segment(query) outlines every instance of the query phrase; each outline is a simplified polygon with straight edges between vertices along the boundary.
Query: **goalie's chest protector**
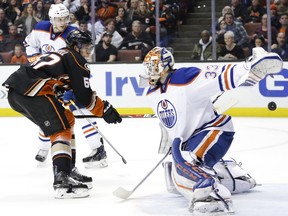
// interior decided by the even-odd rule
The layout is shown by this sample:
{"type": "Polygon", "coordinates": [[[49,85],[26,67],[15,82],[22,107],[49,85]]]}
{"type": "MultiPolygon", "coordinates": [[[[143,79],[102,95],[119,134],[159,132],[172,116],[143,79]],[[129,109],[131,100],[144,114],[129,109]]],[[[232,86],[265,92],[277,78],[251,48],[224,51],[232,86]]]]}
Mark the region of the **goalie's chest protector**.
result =
{"type": "MultiPolygon", "coordinates": [[[[205,101],[201,96],[201,92],[197,92],[197,82],[195,82],[201,71],[197,68],[181,68],[169,75],[166,81],[163,85],[153,89],[149,89],[147,93],[150,102],[154,112],[158,117],[161,122],[169,132],[169,135],[172,139],[176,137],[182,137],[185,142],[193,133],[197,128],[201,127],[205,120],[208,120],[204,117],[203,113],[207,112],[207,104],[211,103],[210,97],[205,101]]],[[[214,115],[213,108],[209,108],[212,112],[209,118],[214,115]]]]}

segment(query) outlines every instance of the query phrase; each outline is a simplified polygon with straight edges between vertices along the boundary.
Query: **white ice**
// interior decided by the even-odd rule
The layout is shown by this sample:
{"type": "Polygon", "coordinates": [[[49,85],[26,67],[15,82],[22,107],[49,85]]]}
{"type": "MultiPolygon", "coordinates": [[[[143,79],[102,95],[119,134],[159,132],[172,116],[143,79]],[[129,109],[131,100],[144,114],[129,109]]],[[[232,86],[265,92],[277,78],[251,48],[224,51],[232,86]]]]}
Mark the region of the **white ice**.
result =
{"type": "MultiPolygon", "coordinates": [[[[163,156],[157,153],[160,136],[160,130],[156,119],[125,118],[120,125],[108,125],[102,119],[98,120],[100,130],[127,161],[126,165],[107,143],[105,144],[108,155],[108,167],[101,169],[85,169],[81,159],[90,153],[89,147],[76,123],[76,131],[78,147],[77,167],[82,173],[93,177],[93,188],[90,192],[90,197],[83,199],[60,200],[53,198],[53,178],[51,160],[50,155],[46,166],[38,167],[34,158],[37,151],[37,136],[38,130],[36,126],[23,117],[1,117],[0,122],[1,135],[0,152],[0,169],[1,173],[0,180],[0,216],[7,216],[22,215],[37,216],[67,215],[72,216],[86,215],[101,216],[111,215],[128,216],[188,216],[187,201],[183,197],[171,194],[166,191],[163,169],[160,165],[133,194],[125,201],[113,196],[112,192],[120,186],[130,191],[144,178],[163,156]]],[[[255,188],[247,193],[232,196],[236,216],[288,216],[288,175],[287,171],[288,157],[288,120],[284,118],[234,118],[234,124],[236,132],[234,141],[227,155],[242,163],[244,168],[262,185],[255,188]]],[[[165,160],[171,160],[170,156],[165,160]]]]}

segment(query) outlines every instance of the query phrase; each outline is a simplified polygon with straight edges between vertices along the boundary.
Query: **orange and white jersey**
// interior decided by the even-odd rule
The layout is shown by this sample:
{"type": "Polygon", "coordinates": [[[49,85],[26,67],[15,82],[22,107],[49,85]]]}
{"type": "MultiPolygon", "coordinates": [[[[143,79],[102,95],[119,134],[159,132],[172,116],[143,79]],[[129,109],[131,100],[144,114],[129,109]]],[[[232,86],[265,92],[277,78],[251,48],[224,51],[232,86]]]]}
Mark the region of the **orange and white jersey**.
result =
{"type": "Polygon", "coordinates": [[[26,49],[27,59],[28,57],[29,62],[34,62],[38,58],[40,54],[43,54],[55,51],[57,51],[62,48],[66,47],[66,45],[65,40],[67,36],[72,30],[76,29],[75,27],[69,26],[63,31],[65,32],[58,33],[54,33],[53,30],[52,24],[48,21],[39,21],[29,35],[25,38],[24,42],[23,42],[26,49]]]}
{"type": "Polygon", "coordinates": [[[233,132],[234,130],[230,116],[224,115],[220,115],[215,112],[211,97],[234,88],[238,87],[240,79],[246,77],[250,71],[245,66],[244,62],[237,64],[226,64],[225,66],[221,67],[214,65],[208,66],[202,69],[194,67],[180,68],[169,74],[165,82],[153,88],[152,87],[148,90],[147,95],[150,100],[152,108],[162,124],[167,130],[169,135],[169,139],[172,140],[176,137],[182,137],[184,142],[192,135],[204,130],[220,130],[233,132]]]}

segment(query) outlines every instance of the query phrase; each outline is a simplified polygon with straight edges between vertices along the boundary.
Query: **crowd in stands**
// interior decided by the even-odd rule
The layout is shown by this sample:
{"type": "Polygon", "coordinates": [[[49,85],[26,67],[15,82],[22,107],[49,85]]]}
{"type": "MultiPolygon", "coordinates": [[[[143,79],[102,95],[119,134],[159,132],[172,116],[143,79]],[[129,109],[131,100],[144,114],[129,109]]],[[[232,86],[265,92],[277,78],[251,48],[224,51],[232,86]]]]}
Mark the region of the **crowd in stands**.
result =
{"type": "MultiPolygon", "coordinates": [[[[212,28],[215,28],[217,47],[217,59],[222,60],[230,60],[243,59],[251,55],[252,49],[254,47],[260,46],[267,50],[268,50],[268,26],[267,7],[270,7],[271,13],[271,45],[270,50],[279,54],[284,60],[288,60],[288,0],[270,0],[271,5],[267,6],[266,4],[266,0],[230,0],[223,7],[221,16],[217,19],[217,23],[209,30],[211,38],[212,33],[212,28]],[[220,46],[220,52],[218,47],[218,46],[220,46]]],[[[212,52],[211,39],[208,39],[201,34],[201,37],[198,44],[196,44],[193,50],[192,59],[195,60],[212,60],[212,52]]]]}
{"type": "MultiPolygon", "coordinates": [[[[5,62],[4,58],[0,57],[0,63],[17,63],[22,64],[27,63],[23,41],[26,36],[30,33],[35,25],[41,20],[49,20],[48,11],[51,4],[63,3],[68,9],[70,13],[70,24],[78,28],[91,34],[91,30],[95,28],[95,34],[96,62],[108,62],[117,61],[117,56],[118,50],[130,50],[141,49],[141,54],[140,61],[149,50],[153,48],[156,44],[155,1],[151,0],[95,0],[95,19],[91,18],[91,0],[0,0],[0,55],[13,52],[13,57],[10,62],[5,62]],[[92,29],[92,20],[96,20],[92,29]]],[[[169,46],[174,35],[178,30],[179,26],[185,22],[187,12],[193,0],[161,0],[159,9],[160,33],[160,46],[169,46]]]]}
{"type": "MultiPolygon", "coordinates": [[[[63,3],[70,12],[70,24],[90,34],[93,29],[95,30],[95,62],[109,62],[118,61],[118,50],[141,50],[141,56],[137,60],[142,60],[146,53],[156,45],[156,32],[155,1],[151,0],[95,0],[95,19],[91,19],[91,0],[0,0],[0,63],[10,63],[23,64],[27,63],[23,40],[40,20],[49,20],[48,11],[51,4],[63,3]],[[6,54],[11,56],[7,61],[6,54]],[[91,22],[95,20],[93,28],[91,22]]],[[[261,46],[268,51],[268,29],[267,6],[265,0],[227,0],[227,5],[223,5],[222,13],[217,19],[217,23],[209,29],[203,29],[198,43],[191,47],[193,60],[212,60],[212,28],[215,28],[217,45],[216,50],[217,60],[232,60],[243,59],[251,55],[252,47],[261,46]]],[[[159,9],[160,33],[160,46],[166,47],[170,46],[181,25],[185,24],[186,15],[197,0],[161,0],[159,9]]],[[[277,52],[285,61],[288,57],[288,0],[271,0],[270,8],[271,12],[271,51],[277,52]]]]}

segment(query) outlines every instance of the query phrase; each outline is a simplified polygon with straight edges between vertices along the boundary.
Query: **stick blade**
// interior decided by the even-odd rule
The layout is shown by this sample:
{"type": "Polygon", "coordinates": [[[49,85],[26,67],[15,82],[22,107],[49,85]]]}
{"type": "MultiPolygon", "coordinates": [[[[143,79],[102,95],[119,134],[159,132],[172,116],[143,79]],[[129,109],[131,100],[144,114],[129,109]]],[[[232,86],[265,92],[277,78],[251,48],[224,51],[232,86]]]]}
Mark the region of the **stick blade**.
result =
{"type": "Polygon", "coordinates": [[[131,191],[127,191],[127,190],[121,187],[117,188],[113,193],[113,195],[121,199],[125,199],[129,198],[129,197],[132,193],[131,191]]]}

